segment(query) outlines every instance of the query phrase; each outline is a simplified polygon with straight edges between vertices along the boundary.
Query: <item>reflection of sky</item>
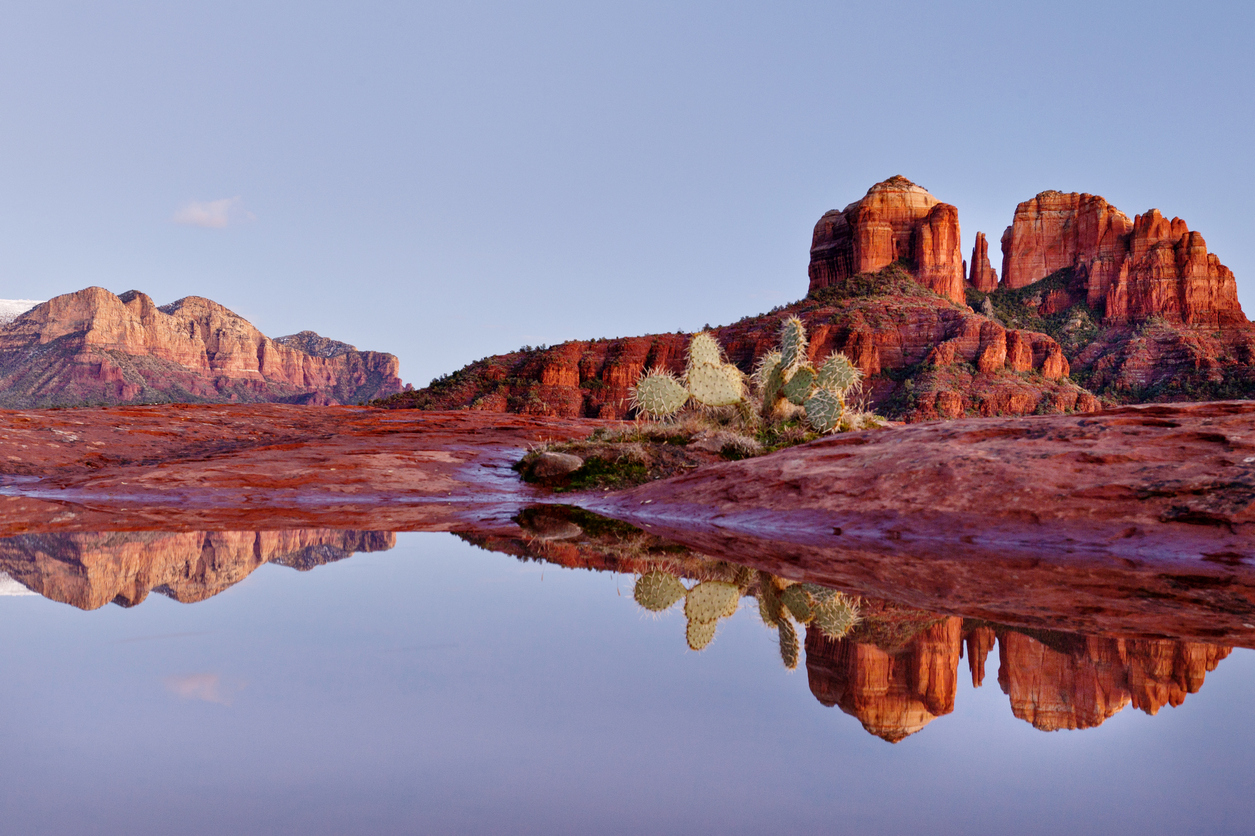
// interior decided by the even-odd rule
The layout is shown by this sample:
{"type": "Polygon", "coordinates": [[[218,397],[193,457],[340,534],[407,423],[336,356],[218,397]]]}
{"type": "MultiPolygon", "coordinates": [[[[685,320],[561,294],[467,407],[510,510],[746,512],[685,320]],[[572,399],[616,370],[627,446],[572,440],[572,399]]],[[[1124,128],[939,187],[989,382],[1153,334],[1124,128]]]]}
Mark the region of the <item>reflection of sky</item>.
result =
{"type": "Polygon", "coordinates": [[[139,606],[84,612],[39,598],[13,599],[0,608],[0,771],[0,800],[9,833],[414,833],[763,832],[766,828],[866,834],[969,832],[1067,833],[1247,832],[1255,782],[1248,758],[1255,742],[1255,654],[1237,649],[1181,707],[1150,717],[1129,708],[1087,732],[1042,733],[1014,717],[996,683],[997,653],[991,655],[985,687],[973,690],[961,670],[955,711],[895,746],[868,735],[855,719],[816,702],[803,671],[783,671],[771,635],[744,606],[703,654],[686,650],[682,613],[643,617],[626,577],[541,566],[477,550],[447,534],[410,534],[391,552],[361,555],[305,573],[268,565],[214,599],[186,606],[155,595],[139,606]]]}
{"type": "Polygon", "coordinates": [[[11,578],[6,572],[0,572],[0,596],[14,596],[35,595],[20,583],[11,578]]]}

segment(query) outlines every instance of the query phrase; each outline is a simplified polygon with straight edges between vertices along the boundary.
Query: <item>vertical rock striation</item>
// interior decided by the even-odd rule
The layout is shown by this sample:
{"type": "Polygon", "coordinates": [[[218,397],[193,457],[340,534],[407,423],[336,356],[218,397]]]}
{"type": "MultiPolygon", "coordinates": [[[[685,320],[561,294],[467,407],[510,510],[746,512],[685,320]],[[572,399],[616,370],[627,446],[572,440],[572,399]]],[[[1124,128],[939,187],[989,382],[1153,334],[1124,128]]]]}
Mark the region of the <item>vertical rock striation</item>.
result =
{"type": "Polygon", "coordinates": [[[1002,235],[1003,265],[1002,286],[1013,289],[1030,285],[1061,269],[1072,268],[1084,302],[1112,323],[1128,323],[1157,316],[1171,322],[1214,327],[1247,323],[1239,303],[1234,274],[1209,252],[1200,233],[1190,231],[1181,218],[1166,219],[1156,208],[1131,220],[1099,195],[1046,191],[1018,205],[1011,224],[1002,235]]]}

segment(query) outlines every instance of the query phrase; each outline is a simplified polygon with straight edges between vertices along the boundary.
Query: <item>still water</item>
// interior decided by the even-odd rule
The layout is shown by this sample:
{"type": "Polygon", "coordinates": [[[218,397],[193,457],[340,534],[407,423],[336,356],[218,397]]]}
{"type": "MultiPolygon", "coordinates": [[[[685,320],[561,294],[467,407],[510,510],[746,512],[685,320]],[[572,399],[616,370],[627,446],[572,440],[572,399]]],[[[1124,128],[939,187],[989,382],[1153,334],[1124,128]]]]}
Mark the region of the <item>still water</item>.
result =
{"type": "Polygon", "coordinates": [[[791,671],[782,657],[780,630],[763,623],[758,602],[771,578],[726,566],[692,572],[712,583],[740,583],[739,604],[702,651],[692,651],[683,601],[656,615],[634,601],[635,573],[571,568],[482,548],[483,541],[446,533],[208,535],[204,533],[78,535],[71,547],[51,536],[0,541],[0,630],[0,806],[4,833],[88,834],[599,833],[1074,833],[1250,833],[1255,827],[1255,653],[1195,642],[1135,640],[1027,630],[913,611],[887,601],[850,598],[860,622],[844,639],[826,639],[813,625],[797,625],[801,656],[791,671]]]}

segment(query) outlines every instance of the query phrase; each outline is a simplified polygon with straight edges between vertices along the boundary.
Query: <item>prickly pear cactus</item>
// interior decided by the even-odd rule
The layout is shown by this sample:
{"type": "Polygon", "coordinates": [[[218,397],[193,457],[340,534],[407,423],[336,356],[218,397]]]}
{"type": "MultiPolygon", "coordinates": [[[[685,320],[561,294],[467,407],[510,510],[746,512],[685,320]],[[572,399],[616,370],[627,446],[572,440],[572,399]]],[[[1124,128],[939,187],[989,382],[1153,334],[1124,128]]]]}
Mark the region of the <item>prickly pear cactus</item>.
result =
{"type": "Polygon", "coordinates": [[[800,623],[807,623],[813,618],[811,597],[801,584],[793,584],[782,591],[780,597],[782,602],[793,616],[800,623]]]}
{"type": "Polygon", "coordinates": [[[690,619],[687,624],[686,635],[688,646],[695,651],[700,651],[707,647],[714,638],[717,624],[715,620],[703,621],[690,619]]]}
{"type": "Polygon", "coordinates": [[[716,339],[710,332],[702,331],[692,336],[689,345],[688,367],[690,370],[701,365],[710,365],[719,366],[723,364],[722,351],[716,339]]]}
{"type": "Polygon", "coordinates": [[[794,369],[807,362],[807,340],[805,328],[800,319],[792,315],[781,324],[781,350],[783,366],[787,369],[794,369]]]}
{"type": "Polygon", "coordinates": [[[763,356],[759,361],[753,373],[753,381],[759,390],[766,390],[768,383],[772,376],[782,365],[782,354],[778,351],[772,351],[763,356]]]}
{"type": "Polygon", "coordinates": [[[840,393],[829,389],[816,389],[810,397],[805,401],[805,409],[807,421],[816,430],[820,432],[831,432],[839,428],[845,412],[845,406],[844,399],[840,393]]]}
{"type": "Polygon", "coordinates": [[[636,582],[633,595],[638,604],[652,612],[661,612],[671,607],[685,595],[686,589],[677,578],[665,572],[654,570],[641,575],[636,582]]]}
{"type": "Polygon", "coordinates": [[[816,375],[814,368],[808,365],[803,365],[794,371],[781,388],[781,394],[791,403],[799,406],[804,404],[812,391],[816,375]]]}
{"type": "Polygon", "coordinates": [[[814,618],[812,624],[825,636],[833,640],[844,638],[859,621],[859,613],[856,604],[844,595],[837,593],[826,600],[817,602],[814,608],[814,618]]]}
{"type": "Polygon", "coordinates": [[[819,368],[816,383],[818,387],[839,392],[843,394],[856,387],[861,383],[862,373],[845,355],[839,352],[832,352],[819,368]]]}
{"type": "Polygon", "coordinates": [[[685,605],[685,615],[691,621],[712,621],[732,615],[738,607],[741,590],[734,584],[722,581],[704,581],[688,590],[685,605]]]}
{"type": "Polygon", "coordinates": [[[733,367],[703,364],[689,370],[687,377],[688,390],[696,400],[704,405],[713,407],[734,405],[743,398],[743,389],[739,372],[733,367]],[[736,371],[735,382],[732,375],[725,371],[728,367],[736,371]]]}
{"type": "Polygon", "coordinates": [[[641,376],[632,391],[632,404],[639,412],[654,418],[666,417],[679,411],[686,404],[690,394],[681,383],[668,371],[653,369],[641,376]]]}
{"type": "Polygon", "coordinates": [[[760,590],[758,595],[759,613],[764,624],[769,627],[775,628],[785,617],[779,594],[770,575],[766,573],[760,573],[760,590]]]}
{"type": "Polygon", "coordinates": [[[792,670],[797,667],[799,659],[799,643],[797,633],[789,619],[782,619],[779,625],[779,644],[782,661],[787,669],[792,670]]]}

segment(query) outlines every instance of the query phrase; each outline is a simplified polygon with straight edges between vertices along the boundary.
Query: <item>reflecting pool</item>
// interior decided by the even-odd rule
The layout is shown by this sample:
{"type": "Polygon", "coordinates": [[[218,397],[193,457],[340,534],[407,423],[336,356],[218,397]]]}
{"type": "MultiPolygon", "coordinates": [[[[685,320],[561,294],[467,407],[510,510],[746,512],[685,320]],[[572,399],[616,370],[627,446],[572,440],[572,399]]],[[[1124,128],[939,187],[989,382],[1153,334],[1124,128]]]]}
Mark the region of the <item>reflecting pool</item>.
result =
{"type": "Polygon", "coordinates": [[[820,833],[1250,833],[1255,771],[1255,653],[1169,627],[1151,636],[1145,614],[1129,620],[1129,634],[1077,632],[1074,621],[1012,623],[815,582],[783,566],[752,566],[669,542],[618,523],[552,509],[529,509],[514,528],[425,533],[336,530],[123,532],[25,535],[0,541],[0,700],[0,806],[11,833],[758,833],[768,828],[820,833]]]}

